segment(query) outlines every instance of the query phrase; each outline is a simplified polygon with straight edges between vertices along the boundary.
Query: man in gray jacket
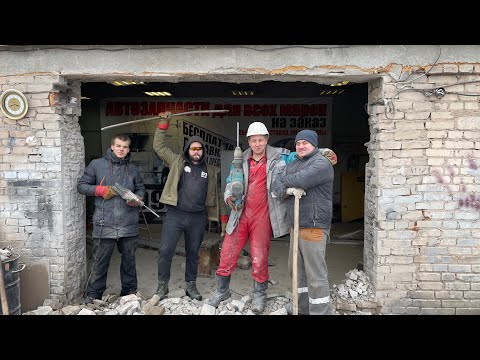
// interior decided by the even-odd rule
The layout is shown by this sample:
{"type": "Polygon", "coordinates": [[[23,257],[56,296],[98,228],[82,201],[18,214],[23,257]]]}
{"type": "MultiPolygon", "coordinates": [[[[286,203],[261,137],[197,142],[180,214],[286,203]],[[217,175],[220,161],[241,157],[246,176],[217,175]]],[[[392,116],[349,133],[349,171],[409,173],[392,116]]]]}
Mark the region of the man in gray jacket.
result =
{"type": "MultiPolygon", "coordinates": [[[[328,273],[325,258],[326,243],[329,238],[332,218],[332,197],[334,174],[332,163],[323,156],[317,147],[318,143],[318,134],[311,130],[302,130],[297,135],[295,140],[297,161],[290,162],[286,167],[284,173],[274,181],[272,189],[273,195],[282,198],[287,198],[287,208],[291,229],[294,225],[294,196],[287,197],[286,192],[287,188],[300,188],[305,190],[306,195],[301,198],[299,216],[298,283],[299,314],[312,315],[328,315],[332,314],[330,303],[328,273]]],[[[292,275],[293,234],[291,230],[289,258],[289,270],[292,275]]]]}
{"type": "Polygon", "coordinates": [[[141,199],[144,197],[145,189],[142,179],[136,167],[131,162],[129,151],[131,142],[130,138],[125,135],[114,135],[111,140],[111,146],[102,158],[92,160],[85,170],[83,176],[78,180],[77,191],[82,194],[89,196],[95,196],[95,211],[93,217],[93,232],[92,267],[88,282],[87,293],[83,303],[92,303],[94,299],[101,299],[106,287],[106,283],[109,263],[116,244],[121,255],[120,277],[121,281],[121,297],[130,294],[137,292],[137,282],[135,254],[138,241],[139,227],[139,205],[134,201],[126,201],[116,194],[112,187],[117,183],[129,189],[141,199]]]}

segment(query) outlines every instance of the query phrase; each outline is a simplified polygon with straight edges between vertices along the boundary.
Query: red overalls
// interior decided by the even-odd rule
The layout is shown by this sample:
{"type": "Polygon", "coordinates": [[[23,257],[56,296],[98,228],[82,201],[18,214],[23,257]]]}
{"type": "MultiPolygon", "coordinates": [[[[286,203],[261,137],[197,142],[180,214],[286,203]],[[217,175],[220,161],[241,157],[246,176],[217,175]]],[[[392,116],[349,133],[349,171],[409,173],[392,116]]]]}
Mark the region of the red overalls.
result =
{"type": "Polygon", "coordinates": [[[266,155],[264,155],[257,163],[251,156],[248,160],[250,165],[249,170],[248,186],[244,202],[244,208],[236,228],[230,235],[226,234],[224,238],[221,251],[220,262],[216,274],[220,276],[227,276],[231,275],[235,268],[240,252],[243,248],[248,240],[250,240],[250,252],[252,263],[252,276],[255,281],[262,283],[269,279],[268,270],[268,256],[272,231],[269,214],[268,199],[266,181],[266,155]]]}

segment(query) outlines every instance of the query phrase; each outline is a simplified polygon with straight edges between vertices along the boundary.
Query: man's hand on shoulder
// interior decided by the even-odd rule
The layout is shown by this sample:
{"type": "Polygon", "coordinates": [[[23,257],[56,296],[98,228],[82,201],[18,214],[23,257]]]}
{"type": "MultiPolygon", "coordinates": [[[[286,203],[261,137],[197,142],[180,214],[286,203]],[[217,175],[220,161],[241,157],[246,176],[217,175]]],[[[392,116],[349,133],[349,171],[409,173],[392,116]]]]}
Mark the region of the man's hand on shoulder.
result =
{"type": "Polygon", "coordinates": [[[337,156],[333,150],[327,148],[323,148],[325,149],[322,149],[322,155],[328,159],[331,163],[333,165],[337,164],[337,156]]]}

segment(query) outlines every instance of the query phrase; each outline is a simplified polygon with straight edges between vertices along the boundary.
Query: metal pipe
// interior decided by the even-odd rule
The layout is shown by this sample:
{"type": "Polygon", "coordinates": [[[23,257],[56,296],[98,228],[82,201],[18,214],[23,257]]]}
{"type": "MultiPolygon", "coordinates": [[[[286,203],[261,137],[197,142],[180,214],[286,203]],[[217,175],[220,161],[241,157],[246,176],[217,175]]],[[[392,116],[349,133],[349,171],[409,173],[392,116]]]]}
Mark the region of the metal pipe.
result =
{"type": "MultiPolygon", "coordinates": [[[[225,113],[230,111],[226,109],[222,109],[224,110],[201,110],[191,111],[173,114],[171,114],[171,117],[183,115],[195,114],[200,113],[225,113]]],[[[148,118],[129,121],[117,124],[110,125],[105,127],[101,128],[102,131],[108,129],[124,125],[135,123],[143,122],[151,120],[159,119],[162,118],[158,116],[156,117],[148,118]]]]}

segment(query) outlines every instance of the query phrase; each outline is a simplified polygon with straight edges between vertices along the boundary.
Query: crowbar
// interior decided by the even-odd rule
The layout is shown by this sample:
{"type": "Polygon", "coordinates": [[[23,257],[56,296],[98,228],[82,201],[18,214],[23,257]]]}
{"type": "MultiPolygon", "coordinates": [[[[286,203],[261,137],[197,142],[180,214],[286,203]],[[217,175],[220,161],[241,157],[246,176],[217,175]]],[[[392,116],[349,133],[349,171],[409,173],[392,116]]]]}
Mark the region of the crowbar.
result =
{"type": "MultiPolygon", "coordinates": [[[[228,109],[224,109],[222,110],[200,110],[190,111],[172,114],[171,115],[170,117],[193,114],[204,113],[225,113],[230,111],[228,109]]],[[[117,124],[110,125],[105,127],[101,128],[101,130],[104,130],[124,125],[141,122],[153,120],[157,119],[161,119],[163,117],[158,116],[156,117],[148,118],[129,121],[117,124]]]]}
{"type": "Polygon", "coordinates": [[[293,236],[292,269],[292,315],[298,315],[298,271],[297,267],[298,261],[298,250],[299,228],[299,203],[301,196],[305,195],[305,190],[298,188],[289,188],[286,190],[286,194],[295,196],[294,205],[294,231],[293,236]]]}

